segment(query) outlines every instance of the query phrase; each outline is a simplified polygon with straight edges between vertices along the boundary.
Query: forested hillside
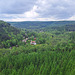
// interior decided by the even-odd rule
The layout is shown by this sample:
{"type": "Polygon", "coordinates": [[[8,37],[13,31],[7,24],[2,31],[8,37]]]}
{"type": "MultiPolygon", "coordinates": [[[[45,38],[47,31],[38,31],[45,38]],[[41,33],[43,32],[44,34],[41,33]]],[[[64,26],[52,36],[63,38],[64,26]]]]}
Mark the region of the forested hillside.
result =
{"type": "Polygon", "coordinates": [[[0,41],[10,39],[12,37],[8,36],[12,34],[16,35],[21,32],[20,31],[20,30],[14,27],[10,26],[10,24],[3,21],[0,21],[0,41]]]}
{"type": "Polygon", "coordinates": [[[21,32],[21,30],[12,26],[8,23],[3,21],[0,21],[0,48],[4,48],[3,47],[5,48],[17,45],[17,41],[20,41],[22,39],[22,35],[25,33],[21,32]]]}
{"type": "MultiPolygon", "coordinates": [[[[41,26],[41,24],[37,23],[36,22],[37,26],[39,25],[38,29],[36,29],[36,25],[34,23],[35,27],[27,29],[27,25],[25,29],[20,29],[16,36],[14,31],[11,31],[14,28],[17,30],[19,30],[13,27],[8,23],[4,22],[3,24],[5,27],[5,23],[8,25],[7,30],[4,34],[10,34],[12,35],[11,38],[6,39],[6,40],[1,42],[0,55],[0,75],[74,75],[75,73],[75,25],[73,21],[71,25],[71,20],[69,23],[67,20],[67,24],[62,23],[64,22],[57,23],[59,22],[54,22],[58,24],[52,26],[48,26],[52,24],[52,21],[51,23],[47,22],[49,23],[43,22],[41,26]],[[34,41],[36,41],[36,45],[32,45],[30,44],[31,40],[34,41]],[[11,26],[11,29],[10,32],[6,33],[10,28],[11,26]],[[42,25],[43,25],[44,24],[45,26],[44,29],[42,25]],[[13,32],[13,36],[12,34],[13,32]]],[[[31,27],[31,24],[34,24],[30,22],[26,22],[28,23],[28,27],[31,27]]],[[[18,25],[16,26],[19,26],[19,22],[18,25]]],[[[13,25],[15,26],[17,24],[13,25]]],[[[2,30],[1,33],[2,35],[2,30]]],[[[2,28],[3,30],[3,27],[2,28]]],[[[4,30],[3,31],[4,33],[4,30]]],[[[2,39],[3,41],[3,38],[2,39]]]]}
{"type": "Polygon", "coordinates": [[[12,26],[20,28],[33,29],[38,29],[47,27],[52,26],[58,26],[71,25],[75,25],[75,21],[27,21],[23,22],[9,22],[12,26]]]}

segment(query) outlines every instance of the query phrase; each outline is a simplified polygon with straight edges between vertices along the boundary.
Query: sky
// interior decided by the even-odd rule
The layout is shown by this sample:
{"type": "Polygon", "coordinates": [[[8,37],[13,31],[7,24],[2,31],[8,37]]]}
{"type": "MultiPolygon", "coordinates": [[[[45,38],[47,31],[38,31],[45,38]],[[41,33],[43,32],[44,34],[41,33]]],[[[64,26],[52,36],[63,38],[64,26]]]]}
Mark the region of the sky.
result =
{"type": "Polygon", "coordinates": [[[75,0],[0,0],[0,20],[9,21],[52,21],[67,20],[74,20],[75,22],[75,0]]]}

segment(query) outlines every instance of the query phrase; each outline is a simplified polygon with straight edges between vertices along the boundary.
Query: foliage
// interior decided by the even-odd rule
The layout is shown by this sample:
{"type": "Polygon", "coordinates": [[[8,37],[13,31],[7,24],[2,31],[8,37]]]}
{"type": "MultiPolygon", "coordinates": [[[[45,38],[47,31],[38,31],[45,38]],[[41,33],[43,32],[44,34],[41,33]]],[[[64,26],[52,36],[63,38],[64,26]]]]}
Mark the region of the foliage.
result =
{"type": "MultiPolygon", "coordinates": [[[[0,37],[2,37],[3,36],[4,38],[0,39],[1,42],[0,47],[1,48],[0,51],[0,75],[74,75],[75,73],[75,31],[73,31],[73,30],[75,26],[71,27],[71,31],[70,29],[69,31],[70,27],[69,25],[68,29],[66,25],[64,25],[65,26],[59,26],[60,23],[62,23],[62,24],[63,25],[63,24],[63,22],[56,22],[54,22],[58,24],[58,26],[55,26],[55,25],[52,27],[47,27],[43,28],[40,32],[40,29],[38,29],[38,32],[35,30],[22,29],[16,34],[15,32],[16,30],[13,31],[13,27],[9,25],[8,24],[7,22],[6,28],[3,28],[1,25],[5,26],[4,22],[2,20],[3,24],[0,24],[1,28],[2,27],[1,31],[2,33],[2,30],[4,35],[1,35],[0,37]],[[30,45],[30,41],[33,40],[33,42],[35,37],[36,39],[36,41],[37,45],[30,45]],[[12,38],[5,39],[5,35],[6,36],[10,37],[12,38]],[[27,39],[26,43],[21,41],[24,40],[27,38],[28,40],[27,39]],[[11,29],[9,33],[8,30],[10,27],[11,27],[11,29]]],[[[45,22],[44,24],[49,24],[45,22]]],[[[30,24],[30,22],[27,23],[30,24]]],[[[16,29],[15,26],[14,28],[16,29]]],[[[51,23],[53,23],[52,21],[51,23]]],[[[68,23],[70,24],[70,22],[68,23]]],[[[35,22],[34,23],[35,25],[35,22]]]]}

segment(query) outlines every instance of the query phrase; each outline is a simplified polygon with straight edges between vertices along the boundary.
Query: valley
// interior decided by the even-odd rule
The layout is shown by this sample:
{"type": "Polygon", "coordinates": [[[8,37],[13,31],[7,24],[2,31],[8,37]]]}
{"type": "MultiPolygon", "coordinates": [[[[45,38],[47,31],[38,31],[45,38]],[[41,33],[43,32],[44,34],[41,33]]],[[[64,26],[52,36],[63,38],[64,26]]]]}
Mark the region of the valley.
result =
{"type": "Polygon", "coordinates": [[[29,22],[31,21],[23,22],[8,22],[0,21],[0,75],[74,75],[75,73],[75,21],[61,21],[37,22],[29,22]],[[35,43],[37,44],[34,44],[35,43]]]}

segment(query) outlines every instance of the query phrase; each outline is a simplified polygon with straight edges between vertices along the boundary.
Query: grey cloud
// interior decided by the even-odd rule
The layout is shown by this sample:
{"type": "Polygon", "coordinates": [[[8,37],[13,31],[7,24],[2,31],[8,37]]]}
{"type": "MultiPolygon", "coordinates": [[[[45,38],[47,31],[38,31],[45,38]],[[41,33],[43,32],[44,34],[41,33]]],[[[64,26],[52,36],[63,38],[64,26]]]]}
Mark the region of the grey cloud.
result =
{"type": "Polygon", "coordinates": [[[34,5],[36,1],[37,0],[0,0],[0,13],[3,14],[3,13],[6,14],[20,14],[30,10],[34,5]]]}
{"type": "Polygon", "coordinates": [[[34,5],[38,7],[33,11],[39,14],[40,15],[35,18],[37,21],[37,18],[48,18],[53,17],[57,19],[67,19],[73,16],[74,14],[75,16],[75,0],[0,0],[0,18],[4,19],[4,18],[8,19],[7,18],[11,19],[16,18],[14,19],[19,18],[26,18],[26,16],[22,16],[23,13],[34,9],[31,9],[35,6],[34,5]],[[3,15],[1,14],[7,14],[10,16],[3,15]],[[13,14],[15,15],[10,15],[13,14]]]}
{"type": "Polygon", "coordinates": [[[4,20],[5,19],[14,19],[12,18],[16,19],[18,17],[14,15],[8,15],[10,16],[6,15],[2,15],[4,14],[0,15],[0,19],[4,20]]]}
{"type": "Polygon", "coordinates": [[[40,4],[38,2],[37,5],[38,9],[35,11],[40,14],[40,17],[51,17],[52,16],[59,19],[66,19],[74,15],[75,15],[75,3],[74,2],[75,0],[44,0],[45,2],[45,4],[42,3],[42,0],[40,4]]]}

